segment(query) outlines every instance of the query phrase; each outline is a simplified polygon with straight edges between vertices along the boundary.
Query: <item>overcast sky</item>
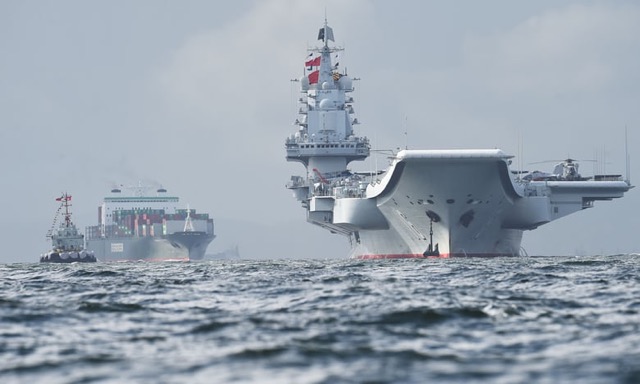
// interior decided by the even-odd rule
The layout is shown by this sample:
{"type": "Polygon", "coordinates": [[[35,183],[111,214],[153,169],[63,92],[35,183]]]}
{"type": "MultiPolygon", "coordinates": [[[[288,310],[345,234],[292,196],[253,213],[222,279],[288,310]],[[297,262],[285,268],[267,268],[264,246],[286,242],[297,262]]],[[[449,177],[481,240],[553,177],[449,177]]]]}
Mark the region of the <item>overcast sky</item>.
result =
{"type": "MultiPolygon", "coordinates": [[[[44,239],[57,208],[56,197],[65,190],[73,195],[74,220],[81,228],[97,223],[97,207],[113,184],[161,184],[185,204],[215,217],[217,237],[208,249],[211,254],[237,245],[244,258],[315,258],[348,256],[348,240],[305,223],[305,212],[284,186],[292,175],[304,175],[302,164],[285,162],[284,139],[294,132],[299,89],[289,81],[301,75],[307,47],[316,45],[315,38],[326,14],[339,45],[346,48],[339,63],[359,79],[354,95],[358,134],[369,137],[376,149],[496,148],[518,156],[513,163],[550,172],[554,163],[529,165],[534,162],[570,157],[600,162],[582,162],[582,174],[625,172],[625,125],[628,129],[632,182],[640,180],[640,4],[634,1],[395,1],[369,0],[301,1],[297,0],[175,1],[38,1],[6,0],[0,2],[0,162],[4,219],[0,224],[0,262],[35,262],[51,245],[44,239]]],[[[595,203],[595,207],[525,233],[523,246],[530,255],[610,254],[640,251],[640,190],[634,189],[621,200],[595,203]]],[[[385,157],[351,165],[353,170],[367,170],[387,164],[385,157]]]]}

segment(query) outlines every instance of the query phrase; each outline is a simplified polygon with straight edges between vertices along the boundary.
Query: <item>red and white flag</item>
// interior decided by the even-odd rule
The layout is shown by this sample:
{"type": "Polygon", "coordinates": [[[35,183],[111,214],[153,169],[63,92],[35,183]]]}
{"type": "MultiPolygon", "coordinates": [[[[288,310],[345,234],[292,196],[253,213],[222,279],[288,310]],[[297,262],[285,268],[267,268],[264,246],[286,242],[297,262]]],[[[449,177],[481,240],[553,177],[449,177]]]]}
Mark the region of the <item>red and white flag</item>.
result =
{"type": "Polygon", "coordinates": [[[309,83],[312,84],[318,83],[319,75],[319,70],[317,70],[312,72],[308,75],[309,83]]]}
{"type": "Polygon", "coordinates": [[[305,66],[308,67],[320,66],[321,57],[320,56],[316,57],[316,58],[308,60],[305,62],[305,66]]]}

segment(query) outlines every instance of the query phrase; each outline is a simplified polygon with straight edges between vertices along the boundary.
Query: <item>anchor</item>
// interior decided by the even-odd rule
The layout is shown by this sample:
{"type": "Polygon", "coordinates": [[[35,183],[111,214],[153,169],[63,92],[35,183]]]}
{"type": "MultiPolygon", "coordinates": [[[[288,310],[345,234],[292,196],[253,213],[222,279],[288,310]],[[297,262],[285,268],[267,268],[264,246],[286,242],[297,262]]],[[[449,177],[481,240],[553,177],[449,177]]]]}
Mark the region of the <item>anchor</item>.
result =
{"type": "Polygon", "coordinates": [[[423,254],[423,256],[427,257],[432,256],[438,256],[440,255],[438,247],[438,244],[435,244],[435,248],[433,245],[433,218],[430,217],[430,229],[429,233],[430,237],[430,241],[429,245],[427,249],[423,254]]]}

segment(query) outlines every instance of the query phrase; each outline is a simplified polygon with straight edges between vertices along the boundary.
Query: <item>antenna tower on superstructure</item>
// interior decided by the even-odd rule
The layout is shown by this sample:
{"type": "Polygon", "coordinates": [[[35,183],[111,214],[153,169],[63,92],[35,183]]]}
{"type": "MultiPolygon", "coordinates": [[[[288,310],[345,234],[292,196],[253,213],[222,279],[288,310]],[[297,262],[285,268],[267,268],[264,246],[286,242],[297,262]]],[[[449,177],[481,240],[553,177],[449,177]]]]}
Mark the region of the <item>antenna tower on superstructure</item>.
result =
{"type": "Polygon", "coordinates": [[[625,127],[625,157],[626,165],[625,163],[626,169],[626,181],[628,185],[631,185],[630,178],[630,157],[628,151],[628,132],[626,124],[625,127]]]}
{"type": "Polygon", "coordinates": [[[188,204],[187,206],[187,216],[185,220],[184,232],[193,232],[194,230],[193,224],[190,215],[190,208],[188,204]]]}

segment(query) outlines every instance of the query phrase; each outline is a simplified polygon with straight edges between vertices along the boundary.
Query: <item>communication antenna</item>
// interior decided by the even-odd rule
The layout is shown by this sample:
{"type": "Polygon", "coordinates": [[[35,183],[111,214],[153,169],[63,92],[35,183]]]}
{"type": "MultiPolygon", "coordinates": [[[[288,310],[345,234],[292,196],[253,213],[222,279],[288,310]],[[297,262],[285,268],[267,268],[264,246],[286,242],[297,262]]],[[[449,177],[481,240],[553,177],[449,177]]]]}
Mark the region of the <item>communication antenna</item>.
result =
{"type": "Polygon", "coordinates": [[[628,133],[627,126],[625,123],[625,149],[626,169],[626,181],[629,186],[630,184],[630,158],[628,152],[628,133]]]}
{"type": "Polygon", "coordinates": [[[520,152],[521,152],[520,156],[521,156],[520,160],[521,164],[520,165],[521,169],[520,170],[522,171],[524,167],[524,133],[523,135],[521,130],[520,144],[521,148],[520,152]]]}
{"type": "Polygon", "coordinates": [[[404,126],[405,144],[405,150],[409,149],[408,148],[408,119],[406,115],[405,114],[404,122],[404,126]]]}
{"type": "Polygon", "coordinates": [[[598,158],[597,158],[599,162],[598,165],[598,172],[603,175],[606,175],[607,171],[606,170],[606,163],[607,165],[606,156],[606,148],[603,144],[601,152],[598,154],[598,158]]]}
{"type": "MultiPolygon", "coordinates": [[[[378,156],[374,156],[374,162],[375,178],[375,182],[372,177],[372,185],[374,185],[379,181],[378,178],[377,173],[378,175],[378,156]]],[[[378,147],[378,134],[377,127],[374,134],[375,146],[377,149],[378,147]]]]}
{"type": "MultiPolygon", "coordinates": [[[[518,160],[517,163],[517,167],[519,171],[521,170],[520,165],[521,160],[520,157],[520,132],[518,129],[517,138],[517,144],[516,155],[518,160]]],[[[518,174],[516,178],[517,178],[518,182],[520,179],[520,174],[518,174]]]]}
{"type": "Polygon", "coordinates": [[[524,168],[523,159],[523,140],[522,131],[518,129],[517,142],[517,154],[518,162],[517,166],[519,171],[517,177],[518,180],[521,180],[522,176],[523,166],[524,168]]]}

